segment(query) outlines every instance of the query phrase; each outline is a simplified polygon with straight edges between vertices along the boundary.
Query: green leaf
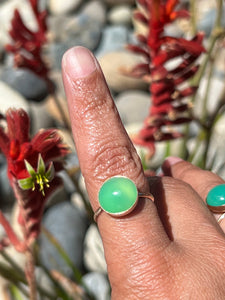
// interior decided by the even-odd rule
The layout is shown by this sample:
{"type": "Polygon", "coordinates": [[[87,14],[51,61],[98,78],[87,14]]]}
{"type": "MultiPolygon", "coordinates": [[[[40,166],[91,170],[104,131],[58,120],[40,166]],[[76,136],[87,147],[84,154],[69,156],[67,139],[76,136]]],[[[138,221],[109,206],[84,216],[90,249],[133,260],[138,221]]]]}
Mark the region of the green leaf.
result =
{"type": "Polygon", "coordinates": [[[26,190],[30,189],[34,187],[34,181],[32,177],[27,177],[29,178],[26,178],[18,180],[18,183],[21,189],[26,190]]]}
{"type": "Polygon", "coordinates": [[[46,177],[49,181],[49,182],[52,181],[55,175],[55,171],[53,163],[51,162],[49,165],[48,169],[45,175],[46,177]]]}
{"type": "Polygon", "coordinates": [[[11,284],[10,289],[11,293],[13,297],[13,299],[19,300],[23,300],[24,298],[21,294],[19,290],[16,285],[11,284]]]}
{"type": "Polygon", "coordinates": [[[37,174],[36,173],[32,166],[31,165],[28,161],[24,160],[26,168],[29,174],[33,177],[37,174]]]}
{"type": "Polygon", "coordinates": [[[37,173],[41,174],[41,175],[45,174],[45,164],[43,159],[40,153],[38,159],[37,173]]]}

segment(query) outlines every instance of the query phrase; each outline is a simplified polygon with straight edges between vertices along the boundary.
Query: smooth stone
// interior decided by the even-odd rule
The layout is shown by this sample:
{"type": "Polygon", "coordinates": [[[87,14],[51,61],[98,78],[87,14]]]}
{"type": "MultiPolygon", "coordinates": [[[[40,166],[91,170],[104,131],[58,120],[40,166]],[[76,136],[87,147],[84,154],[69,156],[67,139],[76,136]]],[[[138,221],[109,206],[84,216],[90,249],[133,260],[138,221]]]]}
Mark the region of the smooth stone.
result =
{"type": "Polygon", "coordinates": [[[49,34],[48,32],[49,38],[49,42],[59,42],[66,41],[68,37],[69,34],[70,36],[70,31],[68,30],[68,26],[70,29],[70,23],[73,22],[74,22],[74,15],[70,16],[66,15],[55,16],[53,15],[49,15],[48,18],[48,22],[49,34]],[[66,35],[66,31],[67,29],[67,33],[66,35]]]}
{"type": "Polygon", "coordinates": [[[0,205],[0,209],[3,210],[4,208],[8,208],[11,207],[15,200],[15,197],[12,189],[7,175],[7,166],[5,162],[4,163],[0,165],[0,200],[1,198],[0,205]]]}
{"type": "Polygon", "coordinates": [[[172,23],[170,24],[168,24],[165,28],[165,33],[163,33],[167,36],[170,36],[179,38],[183,36],[184,32],[176,25],[178,24],[172,23]]]}
{"type": "MultiPolygon", "coordinates": [[[[66,200],[68,196],[68,194],[66,190],[63,182],[63,185],[58,188],[57,189],[48,199],[46,203],[45,208],[48,209],[51,207],[53,207],[57,204],[65,202],[65,198],[66,200]]],[[[61,176],[61,171],[60,173],[60,178],[61,176]]],[[[62,179],[63,180],[63,176],[62,179]]]]}
{"type": "Polygon", "coordinates": [[[5,51],[4,45],[5,46],[1,40],[0,41],[0,64],[3,63],[3,59],[5,51]]]}
{"type": "Polygon", "coordinates": [[[48,291],[50,294],[55,296],[57,300],[57,294],[56,289],[54,285],[50,279],[46,274],[43,269],[43,268],[36,266],[35,271],[36,282],[38,282],[39,287],[40,287],[46,291],[48,291]]]}
{"type": "Polygon", "coordinates": [[[127,75],[122,74],[122,69],[127,70],[135,66],[140,63],[143,63],[143,59],[139,56],[127,51],[117,51],[108,53],[99,59],[99,62],[101,66],[107,82],[111,90],[118,93],[127,90],[135,90],[139,89],[143,90],[147,90],[148,86],[143,80],[131,77],[127,75]]]}
{"type": "Polygon", "coordinates": [[[105,274],[100,273],[96,272],[86,273],[82,278],[82,281],[90,292],[95,298],[97,300],[110,300],[110,285],[108,280],[105,274]]]}
{"type": "Polygon", "coordinates": [[[127,90],[117,95],[119,96],[114,97],[115,103],[119,112],[122,121],[124,125],[126,125],[136,123],[143,122],[144,120],[148,115],[148,113],[151,102],[150,96],[148,92],[137,90],[127,90]]]}
{"type": "Polygon", "coordinates": [[[212,137],[210,142],[208,155],[208,159],[207,159],[210,166],[212,163],[212,170],[221,177],[225,180],[225,167],[224,163],[225,159],[225,150],[224,152],[225,136],[224,134],[225,130],[225,116],[223,115],[216,123],[214,129],[213,127],[212,137]]]}
{"type": "Polygon", "coordinates": [[[114,51],[120,51],[124,50],[124,46],[129,43],[129,31],[126,27],[119,25],[110,25],[103,28],[101,41],[99,46],[95,54],[98,59],[105,55],[105,54],[110,53],[114,51]]]}
{"type": "MultiPolygon", "coordinates": [[[[202,0],[196,2],[197,14],[196,12],[197,20],[197,27],[198,31],[204,31],[206,37],[209,37],[211,33],[215,23],[217,14],[217,8],[216,1],[206,1],[202,0]]],[[[224,27],[225,25],[225,16],[224,5],[222,11],[221,26],[224,27]]]]}
{"type": "Polygon", "coordinates": [[[15,90],[17,91],[27,99],[35,102],[39,102],[45,99],[49,92],[48,91],[47,85],[45,81],[33,72],[27,69],[15,68],[4,68],[1,72],[0,76],[0,80],[1,80],[6,83],[10,86],[15,90]]]}
{"type": "Polygon", "coordinates": [[[30,108],[29,112],[32,119],[31,134],[31,135],[36,134],[38,130],[45,128],[54,128],[55,126],[55,121],[48,111],[47,108],[46,102],[44,101],[39,103],[31,102],[29,104],[29,108],[30,108]]]}
{"type": "MultiPolygon", "coordinates": [[[[224,148],[225,138],[224,134],[225,126],[225,117],[221,115],[221,117],[216,123],[213,129],[211,136],[207,159],[207,167],[211,166],[210,167],[212,171],[216,173],[224,179],[225,179],[225,169],[224,165],[225,155],[224,148]]],[[[222,94],[224,87],[224,81],[225,80],[215,74],[214,75],[211,80],[210,89],[208,95],[207,112],[209,115],[214,112],[217,106],[219,100],[222,94]],[[211,98],[214,101],[210,101],[211,98]]],[[[201,117],[204,103],[203,102],[204,97],[207,86],[207,78],[203,77],[200,85],[196,95],[196,101],[194,104],[194,111],[196,116],[201,117]]],[[[194,163],[198,162],[204,154],[205,148],[204,143],[201,143],[193,162],[194,163]]],[[[193,139],[189,139],[188,144],[187,142],[188,151],[192,151],[194,149],[196,142],[195,138],[193,139]]]]}
{"type": "Polygon", "coordinates": [[[220,49],[219,53],[217,53],[217,55],[215,63],[215,76],[216,76],[222,80],[224,80],[225,76],[225,63],[224,65],[225,57],[225,47],[220,49]]]}
{"type": "Polygon", "coordinates": [[[70,1],[72,0],[49,0],[49,8],[50,12],[54,15],[63,15],[71,13],[78,8],[82,1],[83,0],[76,0],[70,1]]]}
{"type": "Polygon", "coordinates": [[[120,25],[109,25],[104,27],[102,31],[102,36],[100,44],[98,48],[95,52],[95,56],[99,59],[100,58],[104,55],[115,51],[122,51],[124,50],[124,46],[130,42],[130,32],[128,28],[124,26],[120,25]]]}
{"type": "Polygon", "coordinates": [[[90,225],[87,231],[84,242],[84,264],[87,270],[94,272],[108,273],[107,272],[107,267],[104,254],[104,250],[101,238],[97,227],[96,224],[91,224],[93,225],[90,225]]]}
{"type": "MultiPolygon", "coordinates": [[[[53,118],[57,123],[61,124],[63,123],[62,116],[60,112],[55,103],[55,102],[54,98],[50,95],[46,100],[46,108],[48,112],[53,118]]],[[[60,104],[62,109],[63,109],[65,116],[67,120],[67,122],[71,122],[69,120],[69,115],[68,108],[66,102],[66,98],[60,96],[60,98],[58,95],[58,100],[60,104]]]]}
{"type": "Polygon", "coordinates": [[[51,57],[52,63],[52,67],[58,70],[61,70],[61,62],[63,54],[70,48],[78,45],[83,46],[93,51],[97,48],[100,42],[102,33],[102,24],[93,19],[89,18],[89,16],[83,13],[69,18],[61,18],[62,22],[56,18],[52,19],[51,23],[52,23],[51,39],[52,41],[49,46],[48,50],[51,57]]]}
{"type": "Polygon", "coordinates": [[[61,67],[62,58],[64,53],[69,49],[75,45],[71,42],[59,42],[51,43],[49,46],[49,54],[51,57],[52,68],[58,71],[61,67]]]}
{"type": "Polygon", "coordinates": [[[86,213],[86,208],[84,204],[84,202],[80,194],[81,193],[75,192],[74,191],[71,195],[70,200],[71,198],[71,202],[76,208],[77,209],[78,209],[80,213],[86,215],[87,211],[86,213]]]}
{"type": "Polygon", "coordinates": [[[7,84],[4,82],[0,80],[0,95],[4,95],[4,97],[0,97],[0,101],[1,113],[3,113],[4,114],[8,109],[12,107],[17,108],[22,108],[28,112],[29,110],[29,106],[25,98],[19,93],[13,89],[7,84]]]}
{"type": "MultiPolygon", "coordinates": [[[[213,76],[211,80],[210,88],[208,94],[208,99],[213,99],[213,101],[208,101],[207,106],[207,111],[208,113],[212,113],[215,109],[216,108],[222,94],[224,87],[224,79],[216,76],[213,76]]],[[[207,77],[203,77],[202,79],[196,95],[196,101],[194,104],[194,110],[196,115],[201,116],[201,114],[203,110],[203,105],[204,105],[203,101],[208,82],[207,77]]]]}
{"type": "MultiPolygon", "coordinates": [[[[83,266],[83,243],[87,227],[87,219],[79,213],[79,211],[69,202],[64,202],[55,205],[49,208],[44,215],[43,220],[43,225],[58,241],[62,246],[70,258],[73,263],[78,269],[82,270],[83,266]]],[[[40,252],[39,257],[42,264],[49,270],[55,269],[67,276],[71,278],[73,277],[73,273],[71,269],[65,262],[54,246],[49,241],[44,234],[41,234],[39,240],[40,252]]]]}
{"type": "Polygon", "coordinates": [[[198,31],[203,31],[208,38],[210,35],[214,25],[216,19],[217,13],[216,9],[213,9],[205,13],[205,15],[203,15],[202,19],[198,21],[197,27],[198,31]]]}
{"type": "Polygon", "coordinates": [[[85,15],[89,18],[96,21],[97,22],[103,26],[105,24],[106,20],[106,6],[102,1],[98,0],[92,0],[91,2],[85,3],[80,12],[81,14],[85,15]]]}
{"type": "Polygon", "coordinates": [[[74,44],[74,45],[78,45],[87,47],[88,48],[92,51],[96,49],[99,45],[102,34],[102,28],[103,24],[92,17],[91,19],[87,13],[81,13],[75,18],[76,32],[74,29],[74,35],[72,36],[74,44]]]}
{"type": "Polygon", "coordinates": [[[104,1],[107,5],[111,6],[115,6],[121,4],[126,4],[131,5],[131,6],[135,4],[135,0],[103,0],[103,3],[104,1]]]}
{"type": "Polygon", "coordinates": [[[108,15],[108,20],[109,18],[110,23],[115,24],[128,26],[131,24],[132,18],[132,10],[130,6],[126,5],[119,5],[112,8],[108,15]]]}
{"type": "Polygon", "coordinates": [[[216,207],[225,205],[225,184],[220,184],[211,189],[208,194],[206,199],[206,203],[210,206],[212,206],[216,207]]]}
{"type": "Polygon", "coordinates": [[[102,209],[108,213],[117,215],[121,215],[126,213],[132,209],[136,204],[138,196],[138,192],[136,186],[133,181],[128,178],[116,176],[111,178],[104,182],[99,192],[99,202],[102,209]]]}

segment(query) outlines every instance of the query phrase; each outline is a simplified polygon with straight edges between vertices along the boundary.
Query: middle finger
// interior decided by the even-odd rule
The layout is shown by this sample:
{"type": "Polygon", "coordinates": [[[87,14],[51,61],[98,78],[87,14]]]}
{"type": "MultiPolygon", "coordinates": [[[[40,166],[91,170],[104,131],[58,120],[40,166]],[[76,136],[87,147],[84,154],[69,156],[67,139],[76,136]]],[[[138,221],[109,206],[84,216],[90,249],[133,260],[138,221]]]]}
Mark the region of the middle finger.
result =
{"type": "MultiPolygon", "coordinates": [[[[199,167],[195,166],[188,162],[176,157],[170,157],[165,160],[162,166],[163,171],[165,175],[174,177],[181,180],[191,185],[191,186],[200,196],[203,200],[205,202],[208,194],[211,189],[218,185],[225,183],[225,181],[215,173],[205,170],[200,169],[199,167]]],[[[221,221],[220,224],[225,232],[225,221],[221,221]]],[[[220,218],[221,214],[214,214],[217,220],[220,218]]]]}

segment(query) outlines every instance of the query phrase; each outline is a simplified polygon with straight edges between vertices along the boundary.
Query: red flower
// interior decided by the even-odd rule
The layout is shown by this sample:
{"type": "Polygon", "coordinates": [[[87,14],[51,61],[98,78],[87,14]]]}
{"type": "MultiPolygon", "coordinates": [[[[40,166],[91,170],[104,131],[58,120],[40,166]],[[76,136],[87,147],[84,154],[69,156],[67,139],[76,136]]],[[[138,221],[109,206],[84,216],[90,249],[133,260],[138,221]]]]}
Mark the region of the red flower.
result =
{"type": "Polygon", "coordinates": [[[146,25],[147,25],[149,30],[147,36],[141,35],[137,37],[140,44],[139,46],[128,45],[128,49],[145,57],[146,62],[135,66],[129,73],[131,76],[140,77],[149,83],[152,102],[147,119],[145,120],[144,127],[134,139],[135,143],[148,147],[153,155],[155,150],[155,142],[160,141],[174,139],[183,136],[181,132],[173,129],[172,125],[183,124],[192,120],[191,115],[191,106],[186,97],[193,95],[196,91],[197,87],[190,86],[188,82],[195,74],[199,68],[195,63],[198,58],[205,50],[202,45],[203,35],[199,33],[192,40],[188,40],[184,38],[177,38],[164,35],[164,30],[166,25],[181,17],[188,17],[188,12],[184,10],[175,10],[179,0],[137,0],[143,8],[145,12],[139,10],[135,13],[134,17],[146,25]],[[167,63],[173,58],[180,58],[179,64],[175,67],[169,68],[167,63]]]}
{"type": "Polygon", "coordinates": [[[9,33],[13,41],[12,45],[6,45],[6,50],[14,54],[14,63],[16,67],[28,68],[36,74],[41,77],[48,81],[48,68],[43,59],[42,58],[42,50],[43,46],[46,42],[46,35],[47,27],[46,23],[47,11],[40,12],[38,8],[38,0],[29,0],[32,9],[37,22],[38,30],[35,32],[31,31],[24,23],[18,10],[16,9],[14,12],[14,16],[11,22],[11,29],[9,33]]]}
{"type": "Polygon", "coordinates": [[[52,129],[41,130],[31,139],[29,135],[29,118],[27,114],[24,110],[11,110],[7,110],[6,117],[7,128],[0,126],[0,148],[5,156],[8,164],[8,176],[20,209],[18,222],[23,227],[24,239],[22,242],[18,240],[2,214],[0,216],[0,222],[4,227],[12,244],[20,251],[24,251],[25,248],[32,243],[39,233],[40,229],[40,223],[45,203],[47,199],[53,191],[61,185],[61,180],[55,173],[63,169],[62,159],[68,152],[68,148],[63,144],[59,135],[56,130],[52,129]]]}

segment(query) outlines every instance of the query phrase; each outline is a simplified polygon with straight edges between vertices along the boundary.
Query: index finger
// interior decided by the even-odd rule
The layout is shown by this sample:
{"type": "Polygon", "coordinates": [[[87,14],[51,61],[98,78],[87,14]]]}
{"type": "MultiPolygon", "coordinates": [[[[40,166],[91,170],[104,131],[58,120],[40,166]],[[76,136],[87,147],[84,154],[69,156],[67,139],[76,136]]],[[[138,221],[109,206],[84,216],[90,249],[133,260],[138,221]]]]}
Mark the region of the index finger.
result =
{"type": "MultiPolygon", "coordinates": [[[[84,177],[91,204],[94,211],[99,207],[98,198],[98,192],[103,182],[107,179],[113,176],[118,175],[126,176],[135,182],[139,192],[148,192],[148,184],[143,172],[140,160],[127,134],[124,129],[100,68],[94,56],[86,49],[82,47],[75,47],[67,52],[64,56],[62,65],[64,84],[68,102],[73,133],[82,173],[84,177]]],[[[157,211],[154,204],[147,199],[146,201],[139,201],[137,206],[134,212],[122,218],[114,218],[104,213],[99,216],[98,223],[105,250],[106,259],[109,265],[113,267],[119,261],[123,261],[126,256],[127,269],[133,260],[137,260],[135,253],[139,255],[139,259],[144,261],[148,259],[146,255],[154,255],[154,249],[158,249],[170,242],[158,217],[157,211]]]]}

